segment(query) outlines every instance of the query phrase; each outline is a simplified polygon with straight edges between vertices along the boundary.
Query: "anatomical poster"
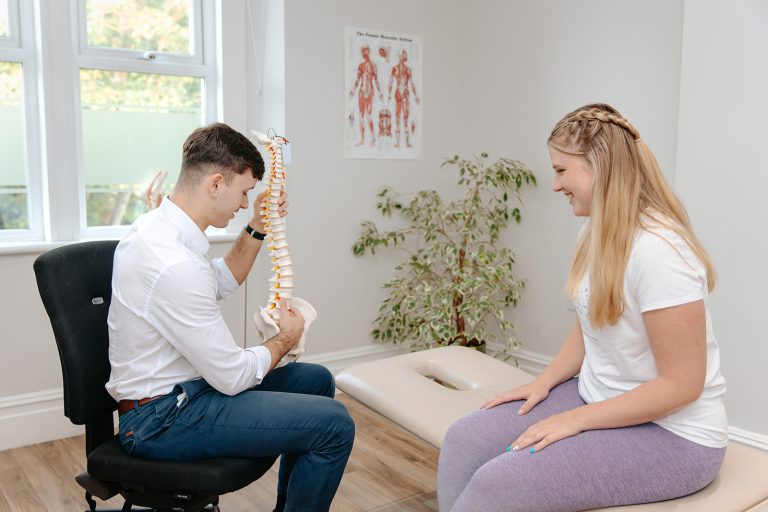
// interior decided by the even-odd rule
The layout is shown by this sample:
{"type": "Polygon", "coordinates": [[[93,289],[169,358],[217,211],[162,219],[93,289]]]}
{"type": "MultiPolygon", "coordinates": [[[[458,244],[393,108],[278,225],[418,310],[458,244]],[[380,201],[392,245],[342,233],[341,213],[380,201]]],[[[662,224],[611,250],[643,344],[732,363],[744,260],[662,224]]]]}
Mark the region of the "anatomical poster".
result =
{"type": "Polygon", "coordinates": [[[423,86],[423,44],[422,37],[354,27],[345,27],[345,140],[345,158],[419,159],[421,155],[423,86]]]}

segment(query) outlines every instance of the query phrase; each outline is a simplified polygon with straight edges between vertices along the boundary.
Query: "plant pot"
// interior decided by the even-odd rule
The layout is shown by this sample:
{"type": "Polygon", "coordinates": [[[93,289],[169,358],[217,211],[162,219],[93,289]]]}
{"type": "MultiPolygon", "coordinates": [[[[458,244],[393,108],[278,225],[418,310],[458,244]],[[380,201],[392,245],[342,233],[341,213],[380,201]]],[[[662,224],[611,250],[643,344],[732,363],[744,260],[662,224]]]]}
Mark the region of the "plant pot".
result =
{"type": "Polygon", "coordinates": [[[485,341],[478,342],[477,340],[470,340],[466,343],[458,343],[460,342],[452,343],[442,343],[438,341],[436,344],[438,346],[463,346],[477,350],[483,353],[487,353],[487,345],[485,341]]]}

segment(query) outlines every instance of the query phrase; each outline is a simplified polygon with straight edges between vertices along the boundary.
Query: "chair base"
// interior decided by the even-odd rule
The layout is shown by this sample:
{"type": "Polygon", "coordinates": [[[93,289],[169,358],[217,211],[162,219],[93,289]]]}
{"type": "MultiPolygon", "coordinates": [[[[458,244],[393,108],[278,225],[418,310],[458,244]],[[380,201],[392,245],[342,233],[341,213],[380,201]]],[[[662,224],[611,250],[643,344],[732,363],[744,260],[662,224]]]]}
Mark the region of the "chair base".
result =
{"type": "Polygon", "coordinates": [[[156,510],[182,510],[185,512],[195,512],[206,509],[209,506],[217,507],[219,499],[219,495],[184,494],[178,493],[170,494],[166,491],[151,489],[146,489],[140,492],[132,491],[125,491],[120,493],[128,504],[147,507],[156,510]]]}
{"type": "Polygon", "coordinates": [[[97,504],[93,497],[106,501],[119,494],[124,498],[126,505],[120,510],[182,510],[191,512],[203,510],[218,511],[219,496],[207,494],[172,493],[167,491],[152,489],[145,489],[141,491],[129,490],[116,483],[104,481],[95,478],[86,471],[76,477],[76,481],[86,491],[85,498],[91,512],[97,511],[97,504]],[[147,508],[136,509],[132,508],[133,505],[147,508]]]}
{"type": "MultiPolygon", "coordinates": [[[[135,508],[126,501],[125,504],[121,509],[100,509],[97,511],[95,502],[92,502],[92,499],[88,493],[86,493],[86,500],[88,501],[90,509],[83,512],[124,512],[128,511],[137,512],[164,512],[166,511],[171,512],[177,509],[169,509],[139,508],[135,508]]],[[[207,505],[198,512],[220,512],[220,509],[218,505],[207,505]]]]}
{"type": "Polygon", "coordinates": [[[88,472],[84,472],[75,477],[76,481],[82,488],[86,490],[86,496],[94,496],[104,501],[108,500],[118,494],[120,490],[120,486],[114,483],[99,480],[93,477],[88,472]]]}

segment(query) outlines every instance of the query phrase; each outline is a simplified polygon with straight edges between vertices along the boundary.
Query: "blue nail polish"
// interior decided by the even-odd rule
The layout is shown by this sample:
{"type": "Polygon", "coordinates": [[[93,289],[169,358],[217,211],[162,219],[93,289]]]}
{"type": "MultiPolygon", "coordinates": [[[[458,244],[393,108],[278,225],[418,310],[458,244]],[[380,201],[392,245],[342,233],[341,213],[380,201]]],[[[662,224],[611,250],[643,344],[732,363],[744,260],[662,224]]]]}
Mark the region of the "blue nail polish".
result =
{"type": "Polygon", "coordinates": [[[506,451],[508,452],[512,450],[512,445],[510,444],[507,448],[506,446],[506,451]]]}
{"type": "Polygon", "coordinates": [[[535,447],[531,447],[529,451],[529,453],[535,453],[536,450],[535,447]]]}

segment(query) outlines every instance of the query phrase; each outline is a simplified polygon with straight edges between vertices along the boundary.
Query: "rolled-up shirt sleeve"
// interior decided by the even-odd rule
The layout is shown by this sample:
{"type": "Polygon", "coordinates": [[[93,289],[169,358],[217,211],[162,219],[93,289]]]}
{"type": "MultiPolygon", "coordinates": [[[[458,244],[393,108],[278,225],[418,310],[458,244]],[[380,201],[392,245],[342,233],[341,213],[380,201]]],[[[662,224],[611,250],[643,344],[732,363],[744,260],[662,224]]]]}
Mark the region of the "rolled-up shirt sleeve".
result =
{"type": "Polygon", "coordinates": [[[233,274],[223,258],[221,257],[210,260],[210,264],[216,281],[216,296],[218,300],[226,300],[236,291],[239,285],[233,274]]]}
{"type": "Polygon", "coordinates": [[[212,269],[201,261],[182,261],[166,268],[160,275],[144,307],[144,317],[189,363],[215,389],[227,395],[234,395],[260,383],[271,367],[271,354],[265,346],[245,348],[238,346],[224,320],[216,300],[219,282],[212,269]]]}

